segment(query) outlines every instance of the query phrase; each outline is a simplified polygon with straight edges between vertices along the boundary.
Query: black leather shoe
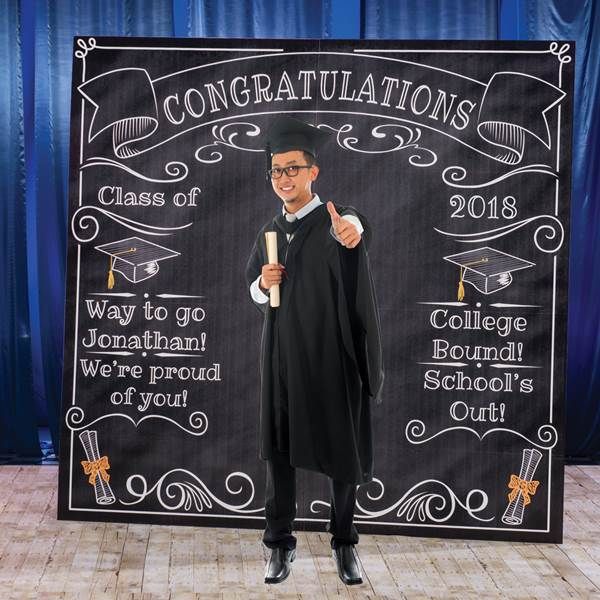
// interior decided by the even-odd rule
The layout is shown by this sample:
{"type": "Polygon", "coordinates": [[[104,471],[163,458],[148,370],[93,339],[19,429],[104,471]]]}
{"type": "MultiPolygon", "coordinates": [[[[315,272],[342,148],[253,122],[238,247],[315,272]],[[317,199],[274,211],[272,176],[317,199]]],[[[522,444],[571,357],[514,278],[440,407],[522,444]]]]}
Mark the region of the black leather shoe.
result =
{"type": "Polygon", "coordinates": [[[333,549],[333,556],[336,563],[339,576],[343,583],[347,585],[353,585],[363,583],[361,572],[353,545],[349,544],[345,544],[333,549]]]}
{"type": "Polygon", "coordinates": [[[296,549],[291,550],[286,548],[272,548],[271,556],[267,564],[265,574],[265,583],[272,584],[280,583],[288,577],[291,569],[290,563],[293,562],[296,556],[296,549]]]}

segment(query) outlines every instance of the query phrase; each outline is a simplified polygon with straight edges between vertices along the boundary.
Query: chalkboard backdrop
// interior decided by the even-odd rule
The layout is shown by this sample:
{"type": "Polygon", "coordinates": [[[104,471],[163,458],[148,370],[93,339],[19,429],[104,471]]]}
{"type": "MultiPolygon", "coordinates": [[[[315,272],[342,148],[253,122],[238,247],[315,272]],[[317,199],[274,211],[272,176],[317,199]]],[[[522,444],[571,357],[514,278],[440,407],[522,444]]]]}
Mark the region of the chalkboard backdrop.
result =
{"type": "MultiPolygon", "coordinates": [[[[358,490],[355,519],[361,532],[556,542],[562,540],[563,417],[566,335],[573,45],[568,42],[443,42],[78,38],[74,42],[70,164],[70,197],[59,506],[60,519],[262,528],[264,523],[264,464],[258,457],[259,347],[263,316],[252,303],[244,278],[245,265],[259,228],[282,209],[266,178],[263,134],[277,114],[289,114],[331,133],[320,158],[321,171],[314,189],[324,201],[354,206],[368,217],[374,233],[369,253],[381,317],[385,379],[382,404],[374,407],[375,479],[358,490]]],[[[328,516],[327,482],[323,475],[298,470],[298,529],[323,530],[328,516]]]]}

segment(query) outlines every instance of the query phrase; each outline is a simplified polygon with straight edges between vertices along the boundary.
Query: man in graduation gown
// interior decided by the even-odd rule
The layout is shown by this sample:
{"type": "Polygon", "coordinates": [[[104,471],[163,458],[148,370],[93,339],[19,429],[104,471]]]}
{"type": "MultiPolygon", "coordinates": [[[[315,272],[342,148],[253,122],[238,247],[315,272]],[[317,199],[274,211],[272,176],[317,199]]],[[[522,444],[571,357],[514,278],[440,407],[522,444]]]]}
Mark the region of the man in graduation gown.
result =
{"type": "Polygon", "coordinates": [[[383,378],[379,318],[367,250],[372,235],[366,218],[355,209],[328,202],[324,205],[310,187],[318,175],[317,150],[327,136],[323,131],[290,117],[278,117],[267,134],[268,174],[275,192],[283,202],[281,213],[260,230],[248,261],[246,273],[251,298],[264,315],[261,349],[260,457],[267,461],[264,544],[272,550],[265,574],[265,583],[277,583],[286,579],[295,556],[296,539],[291,533],[296,512],[295,467],[322,472],[329,477],[331,502],[328,530],[332,535],[331,544],[340,577],[346,584],[362,583],[361,575],[354,549],[359,537],[353,522],[356,486],[372,480],[373,468],[371,402],[379,401],[383,378]],[[266,231],[276,231],[279,264],[269,264],[265,239],[266,231]],[[272,285],[280,285],[280,307],[270,307],[269,295],[272,285]]]}

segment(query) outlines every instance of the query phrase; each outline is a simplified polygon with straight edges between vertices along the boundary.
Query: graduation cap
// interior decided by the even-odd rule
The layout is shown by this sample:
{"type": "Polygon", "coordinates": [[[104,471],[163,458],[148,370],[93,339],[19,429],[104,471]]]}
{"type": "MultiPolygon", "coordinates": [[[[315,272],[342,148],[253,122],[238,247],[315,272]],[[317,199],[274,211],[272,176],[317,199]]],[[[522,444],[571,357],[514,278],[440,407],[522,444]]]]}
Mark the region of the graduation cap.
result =
{"type": "Polygon", "coordinates": [[[266,137],[265,149],[267,162],[267,170],[271,169],[271,160],[272,154],[285,152],[295,150],[304,151],[309,153],[316,158],[318,154],[318,150],[325,140],[329,138],[330,134],[304,122],[285,115],[277,117],[267,132],[266,137]]]}
{"type": "Polygon", "coordinates": [[[128,280],[137,283],[155,275],[159,269],[158,261],[180,255],[180,253],[137,237],[132,237],[95,247],[99,251],[109,255],[108,288],[112,289],[114,285],[114,271],[121,273],[128,280]]]}
{"type": "Polygon", "coordinates": [[[458,300],[462,301],[465,295],[463,282],[467,282],[484,294],[489,294],[508,287],[513,279],[511,272],[535,266],[535,263],[530,262],[489,247],[484,247],[477,249],[444,257],[444,259],[460,267],[460,276],[458,290],[458,300]]]}

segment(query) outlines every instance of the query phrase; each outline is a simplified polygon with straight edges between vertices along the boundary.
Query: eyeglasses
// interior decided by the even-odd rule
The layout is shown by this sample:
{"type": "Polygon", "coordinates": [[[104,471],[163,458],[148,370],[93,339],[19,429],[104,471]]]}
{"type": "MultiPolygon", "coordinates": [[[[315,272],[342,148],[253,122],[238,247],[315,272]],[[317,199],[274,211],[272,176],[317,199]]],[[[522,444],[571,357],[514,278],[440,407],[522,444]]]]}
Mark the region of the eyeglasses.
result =
{"type": "Polygon", "coordinates": [[[289,177],[294,177],[298,175],[300,169],[307,168],[305,169],[310,169],[313,165],[292,165],[285,167],[275,167],[267,171],[267,176],[273,179],[277,179],[281,178],[284,173],[289,177]]]}

